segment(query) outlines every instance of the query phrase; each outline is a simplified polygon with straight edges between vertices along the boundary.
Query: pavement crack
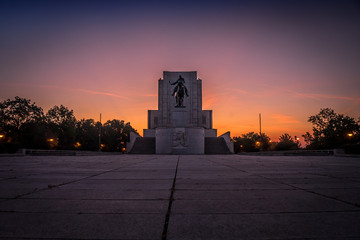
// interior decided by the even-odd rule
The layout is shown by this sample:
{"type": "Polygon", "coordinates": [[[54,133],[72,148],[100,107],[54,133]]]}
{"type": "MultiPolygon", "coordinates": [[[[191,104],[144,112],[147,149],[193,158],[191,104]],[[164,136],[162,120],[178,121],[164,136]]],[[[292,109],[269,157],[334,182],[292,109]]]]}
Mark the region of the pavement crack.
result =
{"type": "Polygon", "coordinates": [[[60,187],[66,185],[74,183],[87,179],[102,175],[107,173],[119,170],[119,169],[140,164],[144,162],[151,161],[152,159],[148,160],[146,160],[134,163],[129,164],[113,169],[112,169],[105,171],[81,178],[58,184],[52,185],[49,184],[48,186],[40,189],[36,188],[33,190],[29,192],[22,194],[17,195],[11,198],[9,198],[3,201],[6,201],[13,200],[17,199],[43,191],[49,190],[60,187]]]}
{"type": "Polygon", "coordinates": [[[274,183],[283,185],[299,190],[319,196],[330,199],[355,207],[359,208],[360,206],[359,204],[348,201],[331,196],[325,195],[327,194],[322,194],[318,192],[312,191],[312,190],[299,187],[292,184],[290,184],[277,180],[264,176],[260,174],[256,174],[248,172],[244,170],[239,169],[236,167],[222,163],[221,163],[214,161],[209,160],[207,161],[211,162],[228,167],[246,173],[250,175],[259,177],[267,180],[274,183]]]}
{"type": "Polygon", "coordinates": [[[162,236],[162,240],[166,240],[167,238],[168,226],[170,218],[171,211],[172,205],[173,200],[174,200],[173,196],[175,191],[175,187],[177,175],[178,168],[180,157],[179,155],[178,157],[175,172],[173,182],[169,199],[168,209],[166,214],[165,219],[163,231],[162,236]]]}

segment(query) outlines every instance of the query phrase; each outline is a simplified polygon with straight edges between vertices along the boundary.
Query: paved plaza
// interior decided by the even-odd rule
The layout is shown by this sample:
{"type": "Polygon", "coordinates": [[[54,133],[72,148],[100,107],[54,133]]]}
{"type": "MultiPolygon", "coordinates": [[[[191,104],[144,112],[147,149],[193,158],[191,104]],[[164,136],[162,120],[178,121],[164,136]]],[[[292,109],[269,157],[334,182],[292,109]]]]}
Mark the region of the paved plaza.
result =
{"type": "Polygon", "coordinates": [[[360,239],[360,158],[325,156],[263,156],[217,155],[104,155],[100,156],[46,156],[0,157],[0,239],[175,239],[243,239],[247,240],[324,239],[339,240],[360,239]]]}

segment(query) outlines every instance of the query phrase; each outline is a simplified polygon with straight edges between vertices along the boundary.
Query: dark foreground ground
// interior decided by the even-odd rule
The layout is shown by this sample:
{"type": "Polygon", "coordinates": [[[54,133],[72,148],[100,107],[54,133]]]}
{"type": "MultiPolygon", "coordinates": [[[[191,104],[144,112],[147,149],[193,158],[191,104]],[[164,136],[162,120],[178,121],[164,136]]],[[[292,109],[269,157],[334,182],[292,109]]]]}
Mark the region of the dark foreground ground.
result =
{"type": "Polygon", "coordinates": [[[0,239],[166,239],[278,239],[327,239],[331,240],[360,239],[360,158],[324,157],[248,156],[229,155],[223,156],[203,156],[116,155],[112,156],[58,156],[0,157],[0,239]]]}

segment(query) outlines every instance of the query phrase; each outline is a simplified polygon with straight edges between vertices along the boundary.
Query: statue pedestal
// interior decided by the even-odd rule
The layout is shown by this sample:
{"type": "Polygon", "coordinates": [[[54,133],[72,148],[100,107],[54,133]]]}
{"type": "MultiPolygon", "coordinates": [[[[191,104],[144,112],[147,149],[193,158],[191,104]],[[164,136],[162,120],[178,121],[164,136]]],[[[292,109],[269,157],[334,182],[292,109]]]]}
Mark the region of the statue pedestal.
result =
{"type": "Polygon", "coordinates": [[[183,127],[188,126],[190,121],[188,112],[186,108],[175,108],[173,112],[172,113],[172,125],[175,127],[183,127]]]}

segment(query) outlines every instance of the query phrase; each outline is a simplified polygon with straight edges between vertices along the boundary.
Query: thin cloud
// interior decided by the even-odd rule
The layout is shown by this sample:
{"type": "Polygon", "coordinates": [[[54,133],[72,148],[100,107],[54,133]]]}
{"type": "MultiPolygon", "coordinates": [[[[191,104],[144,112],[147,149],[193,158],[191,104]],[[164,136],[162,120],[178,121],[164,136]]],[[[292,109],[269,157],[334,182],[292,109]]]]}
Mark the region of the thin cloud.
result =
{"type": "MultiPolygon", "coordinates": [[[[100,95],[118,98],[121,99],[125,99],[127,100],[131,98],[125,96],[109,92],[97,91],[92,90],[88,89],[78,88],[73,88],[65,87],[54,85],[38,85],[39,87],[49,89],[59,89],[67,91],[81,92],[86,93],[93,95],[100,95]]],[[[25,83],[0,83],[1,84],[7,86],[26,87],[34,87],[34,85],[33,84],[25,83]]],[[[150,93],[148,94],[140,94],[133,93],[135,94],[131,94],[132,96],[147,97],[156,97],[159,95],[150,93]]]]}
{"type": "Polygon", "coordinates": [[[334,95],[324,94],[317,94],[305,93],[301,93],[293,91],[290,91],[297,95],[303,97],[315,99],[338,99],[352,101],[358,101],[360,98],[351,97],[345,96],[334,95]]]}
{"type": "Polygon", "coordinates": [[[73,88],[62,87],[54,85],[40,85],[40,87],[45,88],[56,89],[60,89],[69,91],[82,92],[94,95],[101,95],[113,97],[123,99],[129,99],[129,98],[124,96],[112,93],[107,92],[97,91],[87,89],[73,88]]]}
{"type": "Polygon", "coordinates": [[[242,94],[248,94],[249,92],[245,90],[237,88],[226,88],[225,91],[230,91],[242,94]]]}
{"type": "Polygon", "coordinates": [[[139,96],[148,97],[156,97],[159,95],[155,94],[144,94],[139,96]]]}
{"type": "Polygon", "coordinates": [[[301,123],[301,122],[293,117],[293,116],[281,114],[274,114],[270,117],[274,120],[275,123],[280,124],[296,124],[301,123]]]}
{"type": "Polygon", "coordinates": [[[347,114],[353,112],[354,108],[358,106],[360,103],[360,98],[356,100],[350,105],[352,106],[350,106],[344,110],[344,113],[347,114]]]}
{"type": "Polygon", "coordinates": [[[223,100],[225,99],[229,100],[231,98],[236,100],[238,96],[237,94],[241,94],[243,95],[250,94],[245,90],[244,90],[237,88],[225,88],[220,91],[215,91],[217,92],[211,91],[206,92],[203,96],[203,107],[208,108],[214,107],[215,104],[219,102],[219,100],[223,100]]]}
{"type": "Polygon", "coordinates": [[[360,101],[360,97],[356,97],[337,95],[326,94],[316,93],[308,93],[300,92],[288,89],[289,88],[279,87],[273,87],[267,84],[263,84],[266,88],[265,94],[266,92],[270,92],[273,94],[280,92],[284,93],[285,91],[293,96],[307,98],[320,100],[318,99],[331,99],[340,100],[353,101],[355,102],[360,101]],[[273,91],[269,91],[271,87],[273,91]]]}
{"type": "Polygon", "coordinates": [[[224,93],[216,93],[210,94],[206,94],[206,96],[203,96],[203,108],[210,108],[214,107],[215,103],[216,103],[220,100],[218,99],[222,99],[225,94],[226,96],[226,93],[222,92],[224,93]]]}

